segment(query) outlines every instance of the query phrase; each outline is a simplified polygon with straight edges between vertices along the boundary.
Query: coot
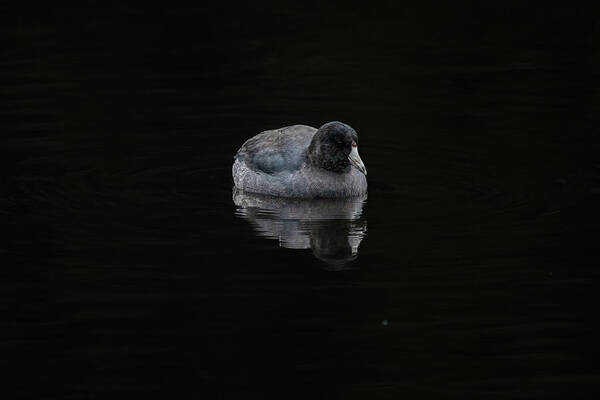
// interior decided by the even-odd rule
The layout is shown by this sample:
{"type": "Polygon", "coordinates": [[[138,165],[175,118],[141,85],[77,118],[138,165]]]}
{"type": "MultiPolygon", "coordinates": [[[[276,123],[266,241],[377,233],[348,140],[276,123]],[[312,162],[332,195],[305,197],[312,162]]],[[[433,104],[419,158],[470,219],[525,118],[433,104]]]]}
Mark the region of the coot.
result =
{"type": "Polygon", "coordinates": [[[232,171],[234,183],[237,188],[249,192],[276,196],[296,198],[336,198],[360,196],[367,192],[366,168],[358,153],[358,139],[356,131],[348,125],[336,120],[323,125],[318,129],[304,125],[295,125],[263,132],[247,140],[240,148],[235,156],[232,171]]]}

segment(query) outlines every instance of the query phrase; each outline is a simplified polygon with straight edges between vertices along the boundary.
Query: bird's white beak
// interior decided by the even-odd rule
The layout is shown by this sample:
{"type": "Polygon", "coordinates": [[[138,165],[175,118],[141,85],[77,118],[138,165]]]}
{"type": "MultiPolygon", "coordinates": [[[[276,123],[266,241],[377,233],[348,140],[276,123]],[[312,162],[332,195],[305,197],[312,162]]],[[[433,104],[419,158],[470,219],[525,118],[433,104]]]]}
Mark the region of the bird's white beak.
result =
{"type": "Polygon", "coordinates": [[[365,175],[367,175],[367,171],[365,166],[358,152],[357,147],[356,145],[353,145],[350,153],[348,156],[350,163],[354,166],[361,172],[365,175]]]}

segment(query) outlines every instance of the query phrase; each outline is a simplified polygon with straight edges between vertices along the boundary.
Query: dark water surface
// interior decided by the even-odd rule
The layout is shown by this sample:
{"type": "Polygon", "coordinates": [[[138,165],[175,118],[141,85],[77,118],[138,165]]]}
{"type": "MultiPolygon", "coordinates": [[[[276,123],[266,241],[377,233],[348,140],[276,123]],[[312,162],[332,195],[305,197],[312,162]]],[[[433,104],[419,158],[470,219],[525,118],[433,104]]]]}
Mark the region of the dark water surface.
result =
{"type": "Polygon", "coordinates": [[[367,7],[257,4],[251,7],[127,7],[85,1],[74,8],[3,5],[1,77],[3,150],[1,213],[5,235],[2,246],[1,364],[11,398],[83,399],[147,397],[388,399],[405,398],[596,398],[600,393],[598,300],[600,212],[599,61],[600,28],[597,11],[580,8],[396,6],[367,7]],[[317,126],[332,119],[347,122],[359,132],[361,155],[368,169],[369,193],[365,203],[336,207],[235,203],[231,177],[232,156],[245,139],[263,130],[299,123],[317,126]]]}

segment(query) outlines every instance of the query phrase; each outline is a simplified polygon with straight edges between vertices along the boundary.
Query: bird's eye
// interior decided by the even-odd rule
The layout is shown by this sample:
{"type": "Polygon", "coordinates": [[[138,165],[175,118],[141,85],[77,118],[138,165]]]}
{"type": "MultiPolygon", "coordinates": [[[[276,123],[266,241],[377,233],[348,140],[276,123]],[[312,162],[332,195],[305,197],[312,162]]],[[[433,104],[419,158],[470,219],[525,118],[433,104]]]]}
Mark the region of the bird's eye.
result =
{"type": "Polygon", "coordinates": [[[353,148],[357,148],[357,143],[356,142],[352,142],[352,146],[353,148]]]}

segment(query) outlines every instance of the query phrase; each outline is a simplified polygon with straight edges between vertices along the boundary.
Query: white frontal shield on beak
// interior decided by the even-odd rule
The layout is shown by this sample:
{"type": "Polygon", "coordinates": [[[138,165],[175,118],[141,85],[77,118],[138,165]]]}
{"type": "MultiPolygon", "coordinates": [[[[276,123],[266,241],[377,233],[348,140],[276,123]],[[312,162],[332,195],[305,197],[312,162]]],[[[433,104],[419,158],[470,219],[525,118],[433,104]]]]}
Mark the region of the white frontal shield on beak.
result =
{"type": "Polygon", "coordinates": [[[356,144],[352,144],[352,149],[348,157],[349,160],[352,165],[365,175],[367,175],[367,171],[365,166],[359,155],[356,144]]]}

